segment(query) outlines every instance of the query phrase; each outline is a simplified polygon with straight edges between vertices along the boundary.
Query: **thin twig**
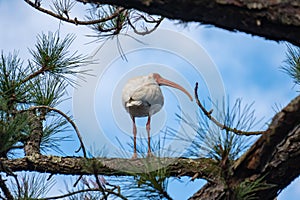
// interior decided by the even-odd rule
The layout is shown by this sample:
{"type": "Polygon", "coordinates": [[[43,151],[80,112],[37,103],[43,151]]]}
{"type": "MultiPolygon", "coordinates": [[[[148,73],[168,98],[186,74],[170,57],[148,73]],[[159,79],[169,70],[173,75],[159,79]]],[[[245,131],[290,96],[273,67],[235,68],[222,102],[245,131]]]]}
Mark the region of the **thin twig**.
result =
{"type": "Polygon", "coordinates": [[[72,126],[74,129],[76,133],[80,143],[80,148],[77,150],[75,151],[77,152],[81,149],[82,149],[84,157],[86,158],[87,156],[86,150],[80,133],[78,128],[75,123],[74,123],[70,117],[69,117],[63,112],[55,108],[47,106],[39,105],[41,106],[33,106],[26,110],[24,110],[21,112],[27,111],[39,109],[41,108],[56,112],[63,116],[72,126]]]}
{"type": "Polygon", "coordinates": [[[23,79],[20,83],[21,84],[22,84],[38,76],[39,75],[44,73],[46,69],[45,67],[41,67],[40,69],[34,72],[23,79]]]}
{"type": "Polygon", "coordinates": [[[79,182],[83,176],[84,175],[80,175],[79,177],[73,185],[73,187],[76,187],[79,182]]]}
{"type": "MultiPolygon", "coordinates": [[[[18,199],[20,199],[21,193],[21,187],[16,174],[13,173],[13,170],[12,170],[8,167],[3,164],[3,162],[0,162],[0,166],[7,175],[8,176],[12,176],[15,180],[17,185],[18,191],[18,199]]],[[[3,189],[6,189],[1,187],[3,186],[0,186],[0,187],[4,193],[5,195],[6,196],[7,196],[3,189]]],[[[1,174],[0,176],[0,181],[3,181],[3,184],[5,184],[3,180],[2,179],[1,174]]],[[[1,182],[0,184],[2,184],[1,182]]]]}
{"type": "Polygon", "coordinates": [[[13,146],[8,149],[10,150],[19,149],[23,149],[24,147],[24,145],[16,145],[18,146],[13,146]]]}
{"type": "Polygon", "coordinates": [[[12,178],[14,178],[17,185],[18,191],[18,199],[21,199],[21,186],[19,182],[18,178],[16,174],[14,174],[10,175],[14,177],[12,178]]]}
{"type": "MultiPolygon", "coordinates": [[[[84,189],[72,192],[70,192],[67,194],[62,195],[58,196],[49,197],[45,198],[41,198],[37,200],[45,200],[56,199],[60,199],[71,196],[81,193],[86,192],[95,191],[99,191],[99,188],[90,188],[88,189],[84,189]]],[[[109,191],[109,193],[121,198],[121,199],[126,200],[127,200],[127,198],[120,194],[116,193],[112,191],[109,191]]]]}
{"type": "Polygon", "coordinates": [[[34,8],[42,12],[58,19],[63,21],[77,25],[90,25],[105,22],[113,19],[119,15],[119,14],[125,10],[124,8],[120,7],[113,13],[109,16],[99,19],[95,20],[83,21],[79,20],[75,17],[74,19],[70,19],[69,17],[65,17],[61,15],[55,13],[51,11],[41,7],[41,6],[29,0],[24,0],[25,2],[34,8]]]}
{"type": "Polygon", "coordinates": [[[5,185],[5,180],[3,180],[1,174],[0,177],[0,187],[6,197],[7,200],[12,200],[14,199],[6,184],[5,185]]]}
{"type": "Polygon", "coordinates": [[[98,179],[98,175],[95,171],[94,175],[96,182],[96,184],[98,185],[97,189],[98,187],[99,189],[100,190],[102,194],[104,199],[107,199],[109,194],[107,194],[106,195],[105,190],[100,182],[99,177],[98,179]]]}
{"type": "Polygon", "coordinates": [[[198,97],[198,91],[197,93],[198,87],[198,82],[196,82],[195,90],[194,90],[196,102],[199,107],[209,120],[210,120],[221,129],[224,130],[226,130],[234,133],[238,135],[243,135],[247,136],[254,135],[259,135],[264,133],[264,131],[256,131],[250,132],[239,130],[238,129],[229,127],[224,124],[221,123],[215,119],[212,115],[212,111],[207,111],[203,105],[201,103],[198,97]]]}
{"type": "Polygon", "coordinates": [[[151,33],[157,29],[160,24],[163,20],[165,18],[161,17],[160,19],[151,21],[148,20],[143,16],[141,14],[140,18],[142,18],[145,22],[150,23],[156,23],[156,25],[152,28],[149,30],[148,31],[147,27],[145,31],[138,31],[131,21],[129,17],[127,17],[127,19],[128,23],[133,30],[134,32],[135,33],[139,35],[142,35],[143,36],[151,33]]]}
{"type": "Polygon", "coordinates": [[[49,197],[45,198],[40,198],[37,200],[44,200],[57,199],[61,199],[63,198],[72,196],[78,194],[86,192],[96,191],[100,191],[99,190],[98,188],[91,188],[89,189],[84,189],[72,192],[69,192],[69,193],[58,196],[49,197]]]}

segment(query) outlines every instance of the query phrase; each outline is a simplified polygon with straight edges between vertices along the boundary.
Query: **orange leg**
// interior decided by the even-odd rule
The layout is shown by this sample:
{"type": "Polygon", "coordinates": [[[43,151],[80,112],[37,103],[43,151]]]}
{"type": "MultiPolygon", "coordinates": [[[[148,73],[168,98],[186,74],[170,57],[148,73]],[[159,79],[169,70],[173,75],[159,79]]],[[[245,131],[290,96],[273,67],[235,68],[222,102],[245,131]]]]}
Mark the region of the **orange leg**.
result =
{"type": "Polygon", "coordinates": [[[136,142],[137,128],[136,130],[135,117],[133,116],[131,116],[133,123],[133,132],[134,146],[134,152],[132,158],[132,159],[136,159],[137,157],[136,142]]]}
{"type": "Polygon", "coordinates": [[[148,150],[147,157],[152,157],[153,156],[151,152],[150,139],[150,126],[151,118],[149,114],[146,126],[146,128],[148,136],[148,150]]]}

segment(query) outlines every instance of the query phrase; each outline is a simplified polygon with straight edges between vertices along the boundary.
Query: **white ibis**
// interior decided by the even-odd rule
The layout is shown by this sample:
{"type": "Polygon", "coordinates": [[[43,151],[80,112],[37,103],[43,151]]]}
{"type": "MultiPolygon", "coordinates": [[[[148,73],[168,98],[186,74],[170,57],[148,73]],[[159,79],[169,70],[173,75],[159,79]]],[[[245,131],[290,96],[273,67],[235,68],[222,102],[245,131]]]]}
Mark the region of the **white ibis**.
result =
{"type": "Polygon", "coordinates": [[[163,78],[157,73],[152,73],[145,76],[141,76],[130,79],[126,84],[123,89],[122,96],[122,101],[125,108],[130,115],[133,123],[134,152],[132,158],[133,159],[137,159],[136,143],[136,139],[137,131],[135,121],[135,117],[149,117],[146,124],[146,128],[148,136],[148,150],[147,157],[152,156],[150,145],[150,124],[151,116],[158,112],[162,107],[164,103],[164,98],[162,94],[161,90],[159,86],[170,86],[178,89],[185,93],[189,97],[191,101],[193,100],[191,95],[181,86],[173,82],[163,78]]]}

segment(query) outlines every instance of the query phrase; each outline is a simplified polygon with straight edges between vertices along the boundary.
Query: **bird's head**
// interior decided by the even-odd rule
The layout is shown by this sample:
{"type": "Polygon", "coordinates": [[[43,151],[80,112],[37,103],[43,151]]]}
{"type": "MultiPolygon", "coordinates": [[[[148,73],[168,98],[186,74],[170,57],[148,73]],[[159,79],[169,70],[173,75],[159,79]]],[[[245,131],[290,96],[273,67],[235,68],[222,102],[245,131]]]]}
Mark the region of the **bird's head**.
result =
{"type": "Polygon", "coordinates": [[[157,73],[152,73],[154,74],[150,74],[160,87],[161,86],[169,86],[180,90],[186,94],[190,99],[192,102],[193,100],[193,99],[189,92],[181,86],[180,85],[176,83],[166,79],[162,77],[161,76],[161,75],[157,73]]]}

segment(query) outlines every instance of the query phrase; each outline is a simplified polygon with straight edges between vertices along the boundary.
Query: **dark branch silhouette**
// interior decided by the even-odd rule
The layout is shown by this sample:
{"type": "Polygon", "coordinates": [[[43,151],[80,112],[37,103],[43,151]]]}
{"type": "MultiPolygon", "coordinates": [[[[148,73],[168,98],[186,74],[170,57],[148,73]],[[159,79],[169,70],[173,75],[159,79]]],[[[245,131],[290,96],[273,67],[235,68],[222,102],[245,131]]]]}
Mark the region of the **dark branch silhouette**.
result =
{"type": "Polygon", "coordinates": [[[117,5],[129,9],[133,8],[150,14],[162,16],[171,19],[176,19],[185,22],[198,22],[211,25],[232,31],[242,31],[254,35],[261,36],[274,41],[287,41],[295,45],[300,46],[300,41],[299,37],[300,33],[300,24],[298,16],[300,15],[300,2],[293,0],[278,1],[268,0],[259,0],[255,1],[241,0],[203,0],[185,1],[177,0],[173,1],[161,0],[126,0],[122,1],[116,0],[76,0],[85,3],[104,4],[117,5]]]}
{"type": "Polygon", "coordinates": [[[194,91],[196,102],[199,107],[209,120],[210,120],[222,130],[226,130],[234,133],[238,135],[244,135],[248,136],[255,135],[260,135],[264,133],[263,131],[252,131],[250,132],[239,130],[235,128],[229,127],[224,124],[220,123],[217,119],[215,119],[212,115],[213,110],[209,111],[207,111],[200,101],[198,97],[198,83],[196,83],[195,89],[194,91]]]}

